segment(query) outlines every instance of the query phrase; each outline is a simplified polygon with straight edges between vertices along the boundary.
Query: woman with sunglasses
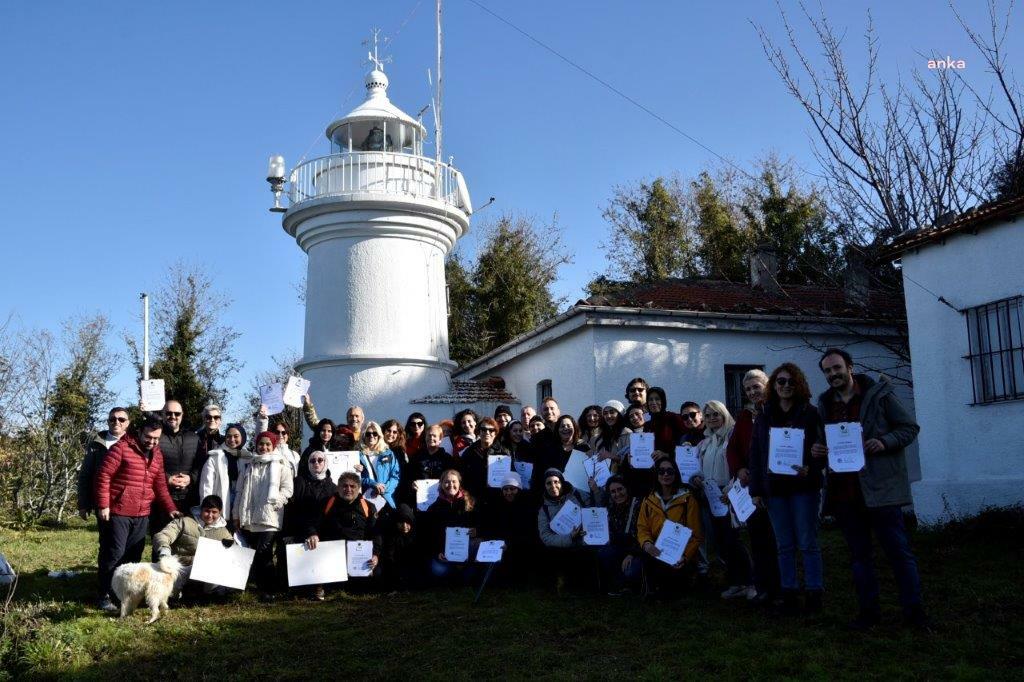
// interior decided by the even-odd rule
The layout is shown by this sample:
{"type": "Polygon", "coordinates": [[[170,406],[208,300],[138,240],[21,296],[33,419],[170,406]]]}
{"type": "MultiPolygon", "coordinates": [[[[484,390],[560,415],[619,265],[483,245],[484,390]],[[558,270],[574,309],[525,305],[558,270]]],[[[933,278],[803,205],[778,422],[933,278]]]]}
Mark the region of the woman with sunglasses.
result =
{"type": "Polygon", "coordinates": [[[404,497],[404,493],[411,484],[406,478],[409,472],[409,459],[406,447],[406,435],[404,429],[398,420],[393,418],[385,421],[381,426],[383,439],[387,447],[392,451],[398,464],[400,473],[399,485],[396,491],[396,503],[409,503],[408,499],[404,497]]]}
{"type": "MultiPolygon", "coordinates": [[[[295,476],[293,483],[293,494],[285,508],[284,522],[281,539],[278,545],[278,570],[286,566],[285,545],[305,542],[308,528],[316,526],[321,517],[327,501],[335,492],[337,488],[328,469],[326,453],[314,450],[306,461],[306,467],[295,476]]],[[[310,586],[310,597],[315,601],[324,601],[324,590],[322,585],[310,586]]]]}
{"type": "Polygon", "coordinates": [[[700,504],[683,482],[674,458],[668,457],[656,462],[657,487],[642,501],[637,524],[637,539],[643,553],[648,596],[671,597],[678,596],[685,588],[695,569],[697,554],[703,541],[700,504]],[[666,520],[685,525],[692,532],[679,562],[671,566],[659,560],[660,551],[655,544],[666,520]]]}
{"type": "Polygon", "coordinates": [[[462,474],[463,486],[474,498],[483,503],[490,502],[497,494],[498,489],[488,489],[488,457],[508,454],[497,441],[498,427],[497,421],[490,417],[484,417],[476,425],[476,432],[477,440],[463,451],[462,455],[457,461],[457,467],[462,474]]]}
{"type": "Polygon", "coordinates": [[[267,413],[267,406],[262,404],[257,414],[257,427],[259,432],[270,431],[277,436],[278,442],[275,451],[282,455],[291,468],[293,478],[301,472],[299,454],[290,448],[288,443],[289,433],[289,428],[282,415],[277,415],[274,421],[276,422],[271,428],[270,424],[271,420],[267,413]]]}
{"type": "Polygon", "coordinates": [[[387,447],[381,427],[375,422],[371,421],[364,424],[360,452],[360,472],[364,493],[371,488],[379,495],[383,496],[393,510],[396,506],[394,496],[400,481],[400,466],[393,452],[387,447]]]}
{"type": "Polygon", "coordinates": [[[687,401],[682,404],[680,410],[680,415],[684,427],[684,431],[680,445],[686,444],[696,446],[705,438],[705,427],[702,408],[698,403],[691,401],[687,401]]]}
{"type": "Polygon", "coordinates": [[[750,458],[750,492],[757,505],[767,507],[776,539],[782,596],[782,613],[793,616],[799,611],[799,589],[796,564],[796,551],[801,552],[804,570],[805,608],[812,615],[822,609],[823,573],[821,552],[818,540],[818,517],[824,460],[811,456],[811,449],[822,429],[818,410],[810,403],[811,393],[804,373],[794,363],[784,363],[772,372],[767,388],[767,396],[761,413],[755,421],[750,458]],[[772,427],[803,430],[803,460],[792,476],[769,472],[768,455],[772,427]]]}
{"type": "Polygon", "coordinates": [[[407,455],[411,458],[418,454],[425,446],[426,428],[428,424],[426,417],[421,412],[413,412],[407,419],[405,426],[405,437],[407,455]]]}
{"type": "Polygon", "coordinates": [[[609,597],[629,594],[638,582],[641,575],[641,550],[636,538],[640,504],[640,500],[630,495],[624,478],[618,475],[614,475],[606,482],[603,495],[608,513],[610,543],[598,548],[598,555],[604,583],[608,588],[609,597]]]}

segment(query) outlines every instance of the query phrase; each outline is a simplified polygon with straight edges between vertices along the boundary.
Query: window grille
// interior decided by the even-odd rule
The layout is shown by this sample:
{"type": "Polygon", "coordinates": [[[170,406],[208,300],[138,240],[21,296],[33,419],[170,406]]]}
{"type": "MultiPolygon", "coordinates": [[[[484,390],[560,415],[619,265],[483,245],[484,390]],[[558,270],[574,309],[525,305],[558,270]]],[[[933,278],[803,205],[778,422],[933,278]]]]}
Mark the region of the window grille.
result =
{"type": "Polygon", "coordinates": [[[1011,400],[1024,399],[1024,325],[1022,321],[1022,309],[1024,305],[1024,296],[1017,296],[966,309],[966,317],[970,354],[964,357],[970,362],[974,404],[986,404],[1011,400]]]}

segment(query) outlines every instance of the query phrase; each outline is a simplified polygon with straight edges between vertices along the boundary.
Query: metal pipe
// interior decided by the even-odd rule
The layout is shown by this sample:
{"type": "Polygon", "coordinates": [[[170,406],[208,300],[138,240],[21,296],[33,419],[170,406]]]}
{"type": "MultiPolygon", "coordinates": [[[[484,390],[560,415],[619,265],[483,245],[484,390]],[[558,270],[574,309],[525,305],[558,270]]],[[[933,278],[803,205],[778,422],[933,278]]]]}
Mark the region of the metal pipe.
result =
{"type": "Polygon", "coordinates": [[[149,322],[149,297],[147,293],[142,293],[141,297],[143,304],[143,319],[144,327],[143,350],[143,379],[148,381],[149,377],[150,360],[149,359],[150,355],[149,322]]]}

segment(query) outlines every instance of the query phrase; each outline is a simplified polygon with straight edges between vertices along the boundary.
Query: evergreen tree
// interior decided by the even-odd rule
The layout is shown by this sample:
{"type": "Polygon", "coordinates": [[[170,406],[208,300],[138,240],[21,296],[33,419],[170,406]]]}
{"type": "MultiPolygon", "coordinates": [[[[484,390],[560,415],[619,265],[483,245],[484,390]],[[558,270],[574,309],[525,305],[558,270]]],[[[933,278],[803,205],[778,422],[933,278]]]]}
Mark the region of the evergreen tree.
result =
{"type": "Polygon", "coordinates": [[[460,365],[480,355],[480,347],[475,316],[476,311],[470,274],[456,251],[448,253],[445,264],[445,272],[448,295],[449,358],[460,365]]]}
{"type": "Polygon", "coordinates": [[[752,245],[749,232],[737,217],[737,212],[724,195],[716,182],[707,171],[703,171],[691,184],[692,190],[691,198],[696,216],[696,231],[699,236],[696,252],[702,273],[711,278],[743,282],[748,276],[747,257],[752,245]]]}

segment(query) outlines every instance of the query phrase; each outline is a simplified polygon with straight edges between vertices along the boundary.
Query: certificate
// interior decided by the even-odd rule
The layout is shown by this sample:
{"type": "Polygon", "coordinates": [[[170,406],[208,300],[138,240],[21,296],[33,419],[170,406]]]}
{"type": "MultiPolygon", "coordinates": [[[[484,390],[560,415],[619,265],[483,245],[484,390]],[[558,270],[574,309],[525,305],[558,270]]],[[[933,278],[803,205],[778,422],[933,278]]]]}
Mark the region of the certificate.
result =
{"type": "Polygon", "coordinates": [[[444,551],[445,559],[449,562],[464,562],[468,560],[469,556],[469,528],[459,527],[449,527],[445,529],[445,546],[444,551]]]}
{"type": "Polygon", "coordinates": [[[598,486],[604,487],[612,473],[610,469],[611,460],[607,459],[601,460],[596,455],[587,458],[584,462],[584,467],[589,478],[593,478],[598,486]]]}
{"type": "Polygon", "coordinates": [[[568,460],[563,473],[564,478],[576,488],[584,491],[589,489],[588,480],[588,475],[584,463],[587,458],[586,454],[577,450],[573,450],[568,460]]]}
{"type": "Polygon", "coordinates": [[[480,563],[495,563],[501,561],[503,554],[505,542],[501,540],[482,541],[477,548],[476,561],[480,563]]]}
{"type": "Polygon", "coordinates": [[[165,404],[165,385],[163,379],[152,379],[140,381],[140,410],[148,412],[162,410],[165,404]]]}
{"type": "Polygon", "coordinates": [[[329,452],[325,453],[327,462],[327,466],[333,482],[337,485],[339,478],[342,473],[348,472],[357,473],[355,467],[359,462],[359,451],[341,451],[339,452],[329,452]]]}
{"type": "Polygon", "coordinates": [[[426,511],[433,502],[438,498],[439,492],[439,479],[423,479],[412,482],[415,491],[416,507],[417,511],[426,511]]]}
{"type": "Polygon", "coordinates": [[[682,559],[685,548],[692,534],[692,530],[681,524],[666,520],[655,543],[655,547],[661,551],[657,559],[669,565],[675,565],[682,559]]]}
{"type": "Polygon", "coordinates": [[[371,577],[373,569],[369,566],[373,555],[373,545],[372,541],[367,541],[347,541],[346,543],[347,563],[346,561],[348,575],[352,577],[371,577]]]}
{"type": "Polygon", "coordinates": [[[799,428],[770,428],[768,461],[770,473],[795,476],[803,464],[804,431],[799,428]]]}
{"type": "Polygon", "coordinates": [[[717,484],[713,479],[705,478],[703,482],[703,489],[712,515],[716,517],[723,517],[727,515],[729,510],[727,505],[721,499],[722,493],[717,484]]]}
{"type": "Polygon", "coordinates": [[[199,537],[190,575],[190,579],[240,590],[244,590],[248,579],[249,571],[255,555],[255,550],[242,547],[236,543],[224,548],[222,541],[199,537]]]}
{"type": "Polygon", "coordinates": [[[285,545],[288,585],[292,587],[304,585],[316,585],[344,581],[348,579],[345,541],[325,541],[318,543],[316,549],[309,550],[304,543],[290,544],[285,545]]]}
{"type": "Polygon", "coordinates": [[[609,544],[610,538],[607,509],[603,507],[590,507],[582,509],[581,513],[584,532],[583,540],[586,545],[592,545],[596,546],[609,544]]]}
{"type": "Polygon", "coordinates": [[[865,467],[865,455],[863,445],[863,434],[862,425],[858,422],[843,422],[825,425],[825,433],[828,450],[828,462],[831,469],[836,472],[858,472],[865,467]]]}
{"type": "Polygon", "coordinates": [[[532,462],[516,461],[514,464],[514,468],[517,473],[519,473],[522,483],[522,489],[526,490],[530,489],[531,480],[534,466],[532,462]]]}
{"type": "Polygon", "coordinates": [[[640,469],[648,469],[654,466],[653,454],[654,450],[654,433],[630,433],[630,464],[633,468],[640,469]]]}
{"type": "Polygon", "coordinates": [[[259,387],[260,399],[261,404],[266,406],[268,415],[274,415],[279,414],[284,411],[283,392],[283,387],[281,383],[274,383],[259,387]]]}
{"type": "Polygon", "coordinates": [[[504,481],[512,471],[512,460],[510,455],[488,455],[487,471],[488,475],[488,487],[495,488],[501,488],[504,481]]]}
{"type": "Polygon", "coordinates": [[[298,376],[291,376],[284,388],[282,395],[283,404],[297,408],[302,408],[302,396],[307,395],[311,382],[298,376]]]}
{"type": "Polygon", "coordinates": [[[549,526],[553,532],[559,535],[567,536],[572,534],[582,523],[581,508],[572,498],[565,502],[561,508],[551,520],[549,526]]]}
{"type": "Polygon", "coordinates": [[[740,523],[745,523],[756,510],[748,489],[737,481],[727,489],[727,496],[729,500],[736,517],[740,523]]]}
{"type": "Polygon", "coordinates": [[[369,504],[375,508],[378,513],[389,503],[383,494],[378,493],[375,487],[369,487],[364,492],[363,497],[369,504]]]}
{"type": "Polygon", "coordinates": [[[681,445],[676,447],[675,452],[675,460],[680,471],[682,481],[688,483],[693,476],[701,474],[701,463],[699,453],[697,446],[689,445],[681,445]]]}

